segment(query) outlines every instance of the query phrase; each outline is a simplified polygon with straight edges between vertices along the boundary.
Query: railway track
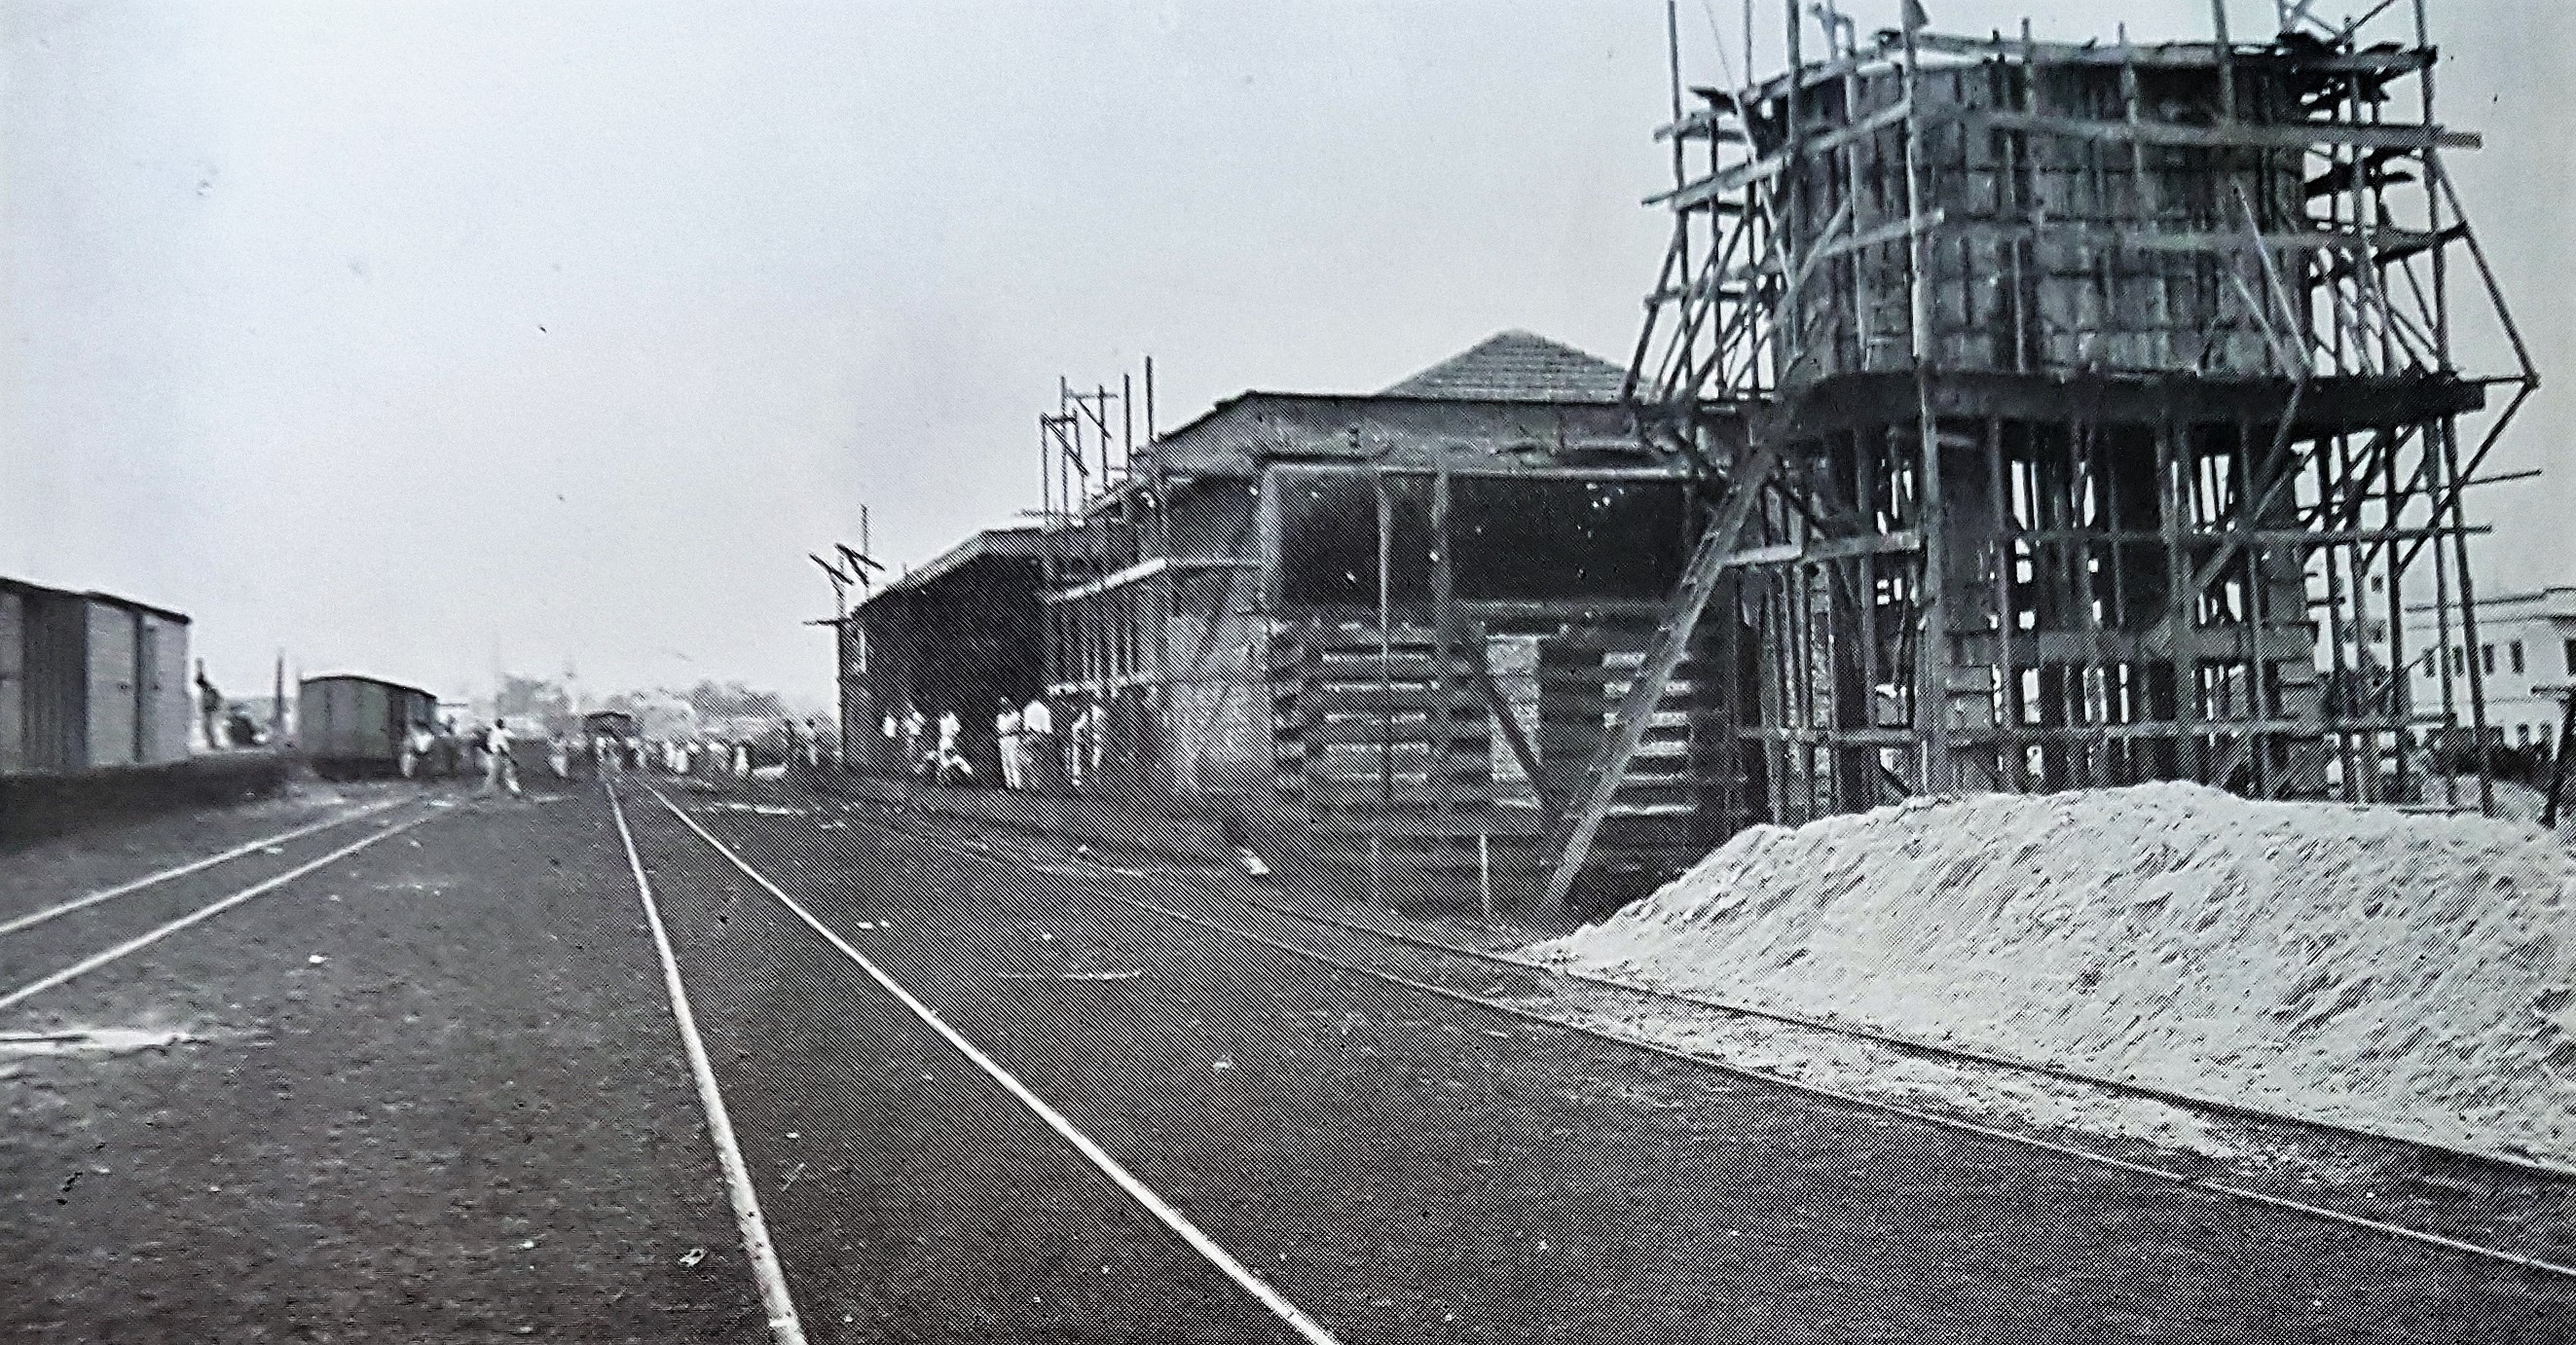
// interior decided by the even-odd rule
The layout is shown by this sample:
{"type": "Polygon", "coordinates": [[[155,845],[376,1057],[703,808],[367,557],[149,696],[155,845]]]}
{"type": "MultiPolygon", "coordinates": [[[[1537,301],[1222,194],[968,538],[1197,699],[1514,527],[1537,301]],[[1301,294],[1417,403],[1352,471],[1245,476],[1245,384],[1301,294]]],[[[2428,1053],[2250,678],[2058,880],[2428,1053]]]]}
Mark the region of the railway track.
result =
{"type": "Polygon", "coordinates": [[[2576,1280],[2576,1257],[2561,1251],[2537,1254],[2256,1186],[2143,1154],[2117,1153],[1748,1066],[1567,1015],[1546,1013],[1502,998],[1390,969],[1382,961],[1316,947],[1210,914],[1210,902],[1460,963],[1582,985],[1738,1017],[1757,1018],[1983,1069],[2016,1071],[2237,1120],[2306,1128],[2419,1155],[2434,1167],[2487,1166],[2532,1182],[2564,1184],[2576,1173],[2333,1126],[2312,1126],[2263,1113],[2214,1105],[2155,1089],[2026,1065],[1931,1043],[1640,986],[1519,957],[1300,909],[1232,890],[1234,885],[1202,884],[1086,858],[1019,854],[987,845],[960,845],[854,810],[880,829],[970,860],[999,865],[1045,864],[1049,873],[1088,876],[1087,895],[1181,926],[1199,929],[1347,975],[1359,976],[1510,1019],[1543,1025],[1861,1112],[1894,1118],[2333,1225],[2557,1278],[2576,1280]],[[1111,890],[1122,881],[1168,892],[1199,909],[1111,890]]]}
{"type": "Polygon", "coordinates": [[[442,816],[444,802],[401,798],[357,806],[301,826],[245,842],[0,920],[0,1010],[9,1010],[132,955],[186,929],[271,893],[442,816]],[[347,828],[369,823],[354,840],[347,839],[347,828]]]}
{"type": "MultiPolygon", "coordinates": [[[[1100,1144],[887,971],[660,791],[645,783],[643,790],[723,861],[753,881],[892,1000],[912,1020],[931,1031],[1157,1223],[1307,1345],[1340,1345],[1331,1330],[1288,1298],[1114,1157],[1100,1144]]],[[[629,827],[615,782],[605,788],[664,967],[668,992],[727,1179],[728,1190],[750,1253],[776,1345],[803,1345],[804,1330],[776,1256],[753,1180],[742,1158],[714,1072],[696,1026],[678,964],[655,902],[650,879],[629,827]]]]}

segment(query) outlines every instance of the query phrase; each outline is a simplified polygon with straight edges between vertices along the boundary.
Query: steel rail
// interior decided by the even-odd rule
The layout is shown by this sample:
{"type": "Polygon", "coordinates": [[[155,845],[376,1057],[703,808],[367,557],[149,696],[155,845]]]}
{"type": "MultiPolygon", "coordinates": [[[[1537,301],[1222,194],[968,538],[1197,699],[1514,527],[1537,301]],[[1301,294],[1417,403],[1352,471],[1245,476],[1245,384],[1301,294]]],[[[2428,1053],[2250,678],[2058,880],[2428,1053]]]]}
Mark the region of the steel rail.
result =
{"type": "MultiPolygon", "coordinates": [[[[2576,1266],[2253,1189],[2172,1168],[2142,1162],[1763,1071],[1627,1033],[1557,1017],[1362,964],[1127,895],[1094,888],[1093,894],[1181,925],[1200,928],[1347,974],[1356,975],[1503,1016],[1550,1027],[1756,1083],[1773,1085],[1861,1111],[1892,1116],[2263,1207],[2563,1278],[2576,1279],[2576,1266]]],[[[959,846],[869,818],[880,830],[959,855],[995,864],[1011,863],[1004,856],[959,846]]],[[[1103,876],[1125,876],[1105,866],[1087,865],[1103,876]]],[[[1398,941],[1446,947],[1407,936],[1398,941]]],[[[2124,1086],[2083,1079],[2115,1090],[2124,1086]]],[[[1636,989],[1617,982],[1603,982],[1616,988],[1636,989]]],[[[1528,970],[1555,970],[1528,963],[1528,970]]]]}
{"type": "Polygon", "coordinates": [[[437,818],[440,812],[425,813],[385,828],[286,871],[218,899],[144,933],[0,995],[0,1009],[4,1009],[112,963],[181,930],[240,905],[306,875],[437,818]]]}
{"type": "Polygon", "coordinates": [[[2134,1080],[2108,1079],[2062,1066],[2019,1060],[1970,1048],[1929,1041],[1882,1029],[1687,993],[1490,950],[1484,950],[1286,906],[1230,891],[1211,895],[1263,911],[1452,956],[1746,1018],[1779,1023],[1883,1045],[1939,1061],[1967,1063],[2030,1074],[2155,1101],[2238,1120],[2296,1127],[2379,1144],[2397,1145],[2413,1151],[2557,1181],[2576,1181],[2576,1169],[2383,1133],[2345,1123],[2298,1117],[2201,1097],[2134,1080]]]}
{"type": "Polygon", "coordinates": [[[245,842],[214,854],[89,893],[31,913],[0,921],[0,938],[114,899],[212,868],[270,847],[277,846],[394,808],[407,800],[396,798],[362,806],[281,833],[245,842]]]}
{"type": "Polygon", "coordinates": [[[729,1199],[761,1299],[771,1337],[779,1345],[805,1345],[806,1338],[778,1254],[681,977],[675,953],[612,778],[601,781],[663,975],[665,991],[715,1149],[729,1199]]]}
{"type": "MultiPolygon", "coordinates": [[[[2557,1181],[2576,1181],[2576,1168],[2448,1145],[2364,1128],[2347,1123],[2299,1117],[2175,1091],[2132,1079],[2110,1079],[2062,1066],[2025,1061],[1876,1028],[1780,1009],[1712,998],[1423,936],[1271,902],[1237,892],[1187,888],[1181,889],[1274,914],[1442,954],[1740,1017],[1783,1024],[1883,1045],[1936,1061],[1966,1063],[2044,1077],[2238,1120],[2310,1130],[2375,1144],[2395,1145],[2417,1153],[2491,1167],[2521,1175],[2557,1181]]],[[[1064,862],[1090,867],[1096,872],[1180,886],[1169,879],[1075,855],[1064,862]]]]}
{"type": "Polygon", "coordinates": [[[1095,1169],[1225,1277],[1267,1309],[1308,1345],[1339,1345],[1338,1339],[1323,1323],[1300,1308],[1214,1240],[1189,1217],[1141,1181],[1094,1140],[864,954],[657,789],[646,784],[645,790],[716,852],[787,907],[799,919],[1053,1132],[1080,1153],[1095,1169]]]}

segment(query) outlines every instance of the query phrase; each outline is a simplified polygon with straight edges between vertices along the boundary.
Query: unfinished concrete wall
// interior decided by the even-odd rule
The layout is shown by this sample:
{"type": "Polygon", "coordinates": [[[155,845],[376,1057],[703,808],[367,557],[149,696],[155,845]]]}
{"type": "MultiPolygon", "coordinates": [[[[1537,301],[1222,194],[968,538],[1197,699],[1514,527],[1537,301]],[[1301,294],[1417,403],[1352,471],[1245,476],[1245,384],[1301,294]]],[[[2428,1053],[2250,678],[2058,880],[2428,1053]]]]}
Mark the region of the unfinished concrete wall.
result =
{"type": "Polygon", "coordinates": [[[1157,765],[1152,772],[1177,794],[1245,794],[1270,791],[1275,763],[1271,740],[1266,669],[1269,633],[1262,571],[1257,565],[1270,512],[1265,485],[1229,480],[1174,494],[1169,502],[1172,555],[1177,560],[1223,562],[1219,568],[1178,571],[1162,586],[1161,651],[1163,667],[1153,740],[1157,765]]]}
{"type": "MultiPolygon", "coordinates": [[[[1956,371],[2101,371],[2243,376],[2285,372],[2254,313],[2208,256],[2171,246],[2186,234],[2251,242],[2296,226],[2306,211],[2304,159],[2294,153],[2216,155],[2206,148],[2030,133],[2025,118],[2123,124],[2132,113],[2206,126],[2221,117],[2221,75],[2215,65],[2122,67],[2107,50],[2098,61],[2029,65],[2010,58],[1922,71],[1915,82],[1922,107],[1919,212],[1940,219],[1941,243],[1926,250],[1931,358],[1956,371]]],[[[1822,333],[1814,347],[1824,375],[1905,370],[1914,356],[1910,256],[1901,246],[1848,250],[1781,315],[1822,333]]],[[[1788,239],[1798,254],[1849,236],[1902,236],[1908,220],[1906,127],[1901,120],[1859,138],[1848,155],[1816,154],[1799,171],[1788,239]]],[[[1805,132],[1863,122],[1904,103],[1903,73],[1883,68],[1807,88],[1795,112],[1805,132]]],[[[2285,63],[2246,60],[2234,69],[2233,118],[2256,126],[2302,120],[2299,74],[2285,63]]],[[[1776,145],[1788,136],[1790,111],[1784,97],[1753,119],[1755,139],[1776,145]]]]}

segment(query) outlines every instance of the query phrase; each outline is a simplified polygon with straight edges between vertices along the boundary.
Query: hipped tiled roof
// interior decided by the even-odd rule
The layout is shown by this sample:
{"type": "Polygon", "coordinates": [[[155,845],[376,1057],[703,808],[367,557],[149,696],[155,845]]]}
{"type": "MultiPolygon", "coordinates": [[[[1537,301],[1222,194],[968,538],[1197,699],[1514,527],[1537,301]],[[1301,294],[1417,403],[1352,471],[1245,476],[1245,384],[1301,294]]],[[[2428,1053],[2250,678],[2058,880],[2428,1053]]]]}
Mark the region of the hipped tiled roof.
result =
{"type": "Polygon", "coordinates": [[[1619,399],[1625,370],[1587,353],[1522,330],[1510,330],[1495,335],[1384,390],[1383,396],[1521,402],[1607,402],[1619,399]]]}

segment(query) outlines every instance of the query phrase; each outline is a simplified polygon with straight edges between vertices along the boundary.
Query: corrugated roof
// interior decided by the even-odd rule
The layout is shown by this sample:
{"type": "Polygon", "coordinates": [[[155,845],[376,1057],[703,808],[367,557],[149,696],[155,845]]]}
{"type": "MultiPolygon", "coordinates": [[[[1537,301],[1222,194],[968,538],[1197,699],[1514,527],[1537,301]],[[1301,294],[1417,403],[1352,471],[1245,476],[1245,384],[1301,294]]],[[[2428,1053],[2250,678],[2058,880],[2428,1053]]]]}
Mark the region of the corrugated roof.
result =
{"type": "Polygon", "coordinates": [[[1498,333],[1468,350],[1421,371],[1383,391],[1380,396],[1521,402],[1606,402],[1618,400],[1625,378],[1624,369],[1579,350],[1520,329],[1498,333]]]}

